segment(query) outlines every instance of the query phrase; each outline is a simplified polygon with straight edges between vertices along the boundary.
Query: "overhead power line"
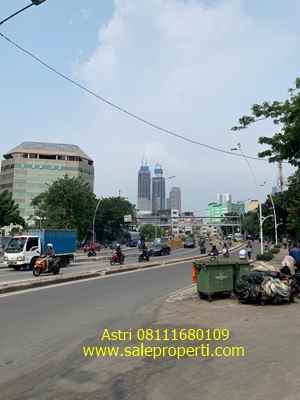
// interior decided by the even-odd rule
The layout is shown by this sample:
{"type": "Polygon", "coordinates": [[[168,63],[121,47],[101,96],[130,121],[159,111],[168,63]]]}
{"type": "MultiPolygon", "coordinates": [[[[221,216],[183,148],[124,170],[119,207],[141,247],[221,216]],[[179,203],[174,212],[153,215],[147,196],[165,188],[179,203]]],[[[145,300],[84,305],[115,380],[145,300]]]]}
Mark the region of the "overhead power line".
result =
{"type": "Polygon", "coordinates": [[[187,142],[193,144],[201,146],[204,148],[217,152],[229,155],[235,157],[245,158],[254,160],[265,161],[269,160],[248,155],[243,155],[238,153],[234,153],[230,151],[217,147],[204,143],[198,141],[173,131],[165,128],[138,115],[107,99],[75,80],[53,67],[30,51],[26,49],[11,39],[6,35],[0,32],[0,36],[5,40],[11,45],[20,51],[24,54],[32,58],[46,69],[50,71],[87,93],[113,108],[118,111],[138,121],[159,131],[168,135],[187,142]]]}

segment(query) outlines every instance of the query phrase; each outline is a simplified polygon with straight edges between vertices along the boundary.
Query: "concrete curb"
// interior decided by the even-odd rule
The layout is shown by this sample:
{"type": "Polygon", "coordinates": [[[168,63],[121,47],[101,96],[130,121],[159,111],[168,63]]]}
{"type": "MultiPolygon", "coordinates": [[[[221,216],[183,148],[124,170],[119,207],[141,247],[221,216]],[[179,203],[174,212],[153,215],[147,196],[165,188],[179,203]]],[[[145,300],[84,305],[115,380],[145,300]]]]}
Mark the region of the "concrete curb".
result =
{"type": "MultiPolygon", "coordinates": [[[[145,263],[130,265],[116,269],[103,270],[82,272],[78,273],[70,274],[67,276],[62,275],[53,277],[36,278],[36,280],[24,281],[3,284],[2,287],[0,285],[0,294],[32,289],[32,288],[43,287],[75,281],[98,277],[105,276],[146,269],[154,267],[163,266],[167,266],[195,260],[200,259],[208,258],[208,255],[200,255],[196,256],[193,256],[159,262],[145,263]]],[[[244,245],[239,245],[230,249],[232,251],[238,250],[240,248],[244,245]]]]}
{"type": "Polygon", "coordinates": [[[12,284],[8,283],[3,285],[0,289],[0,294],[2,294],[24,290],[34,288],[46,286],[68,282],[86,279],[103,276],[100,271],[91,271],[89,272],[83,273],[70,276],[71,275],[65,276],[61,276],[53,278],[37,278],[36,282],[35,280],[29,281],[23,281],[16,283],[12,284]]]}

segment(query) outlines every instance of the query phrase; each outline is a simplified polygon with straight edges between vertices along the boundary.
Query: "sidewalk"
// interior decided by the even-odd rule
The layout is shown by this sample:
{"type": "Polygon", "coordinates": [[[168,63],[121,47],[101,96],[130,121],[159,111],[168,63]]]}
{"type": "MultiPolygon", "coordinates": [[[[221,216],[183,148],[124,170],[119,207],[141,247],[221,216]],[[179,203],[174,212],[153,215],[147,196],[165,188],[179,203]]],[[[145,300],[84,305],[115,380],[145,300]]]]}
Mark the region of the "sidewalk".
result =
{"type": "Polygon", "coordinates": [[[281,268],[281,264],[283,259],[287,254],[288,256],[288,250],[284,249],[282,249],[281,248],[280,253],[274,255],[274,258],[270,261],[267,262],[263,261],[255,261],[254,264],[255,265],[261,264],[259,265],[265,264],[268,266],[272,266],[277,270],[279,271],[281,268]]]}

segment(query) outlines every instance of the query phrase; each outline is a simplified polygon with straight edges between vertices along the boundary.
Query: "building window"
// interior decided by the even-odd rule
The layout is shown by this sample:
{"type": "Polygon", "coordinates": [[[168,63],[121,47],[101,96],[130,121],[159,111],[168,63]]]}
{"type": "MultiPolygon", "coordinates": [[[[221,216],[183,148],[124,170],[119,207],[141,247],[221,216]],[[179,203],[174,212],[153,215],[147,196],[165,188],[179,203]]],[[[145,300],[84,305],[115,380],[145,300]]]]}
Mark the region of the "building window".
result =
{"type": "Polygon", "coordinates": [[[66,160],[66,156],[64,155],[58,155],[57,158],[59,160],[66,160]]]}
{"type": "Polygon", "coordinates": [[[81,157],[75,156],[67,156],[67,160],[70,161],[76,161],[77,162],[82,160],[81,157]]]}
{"type": "Polygon", "coordinates": [[[35,154],[31,153],[30,155],[29,153],[29,158],[35,159],[38,158],[38,154],[35,154]]]}
{"type": "Polygon", "coordinates": [[[57,156],[56,155],[46,154],[40,154],[39,157],[39,159],[54,160],[56,160],[57,156]]]}

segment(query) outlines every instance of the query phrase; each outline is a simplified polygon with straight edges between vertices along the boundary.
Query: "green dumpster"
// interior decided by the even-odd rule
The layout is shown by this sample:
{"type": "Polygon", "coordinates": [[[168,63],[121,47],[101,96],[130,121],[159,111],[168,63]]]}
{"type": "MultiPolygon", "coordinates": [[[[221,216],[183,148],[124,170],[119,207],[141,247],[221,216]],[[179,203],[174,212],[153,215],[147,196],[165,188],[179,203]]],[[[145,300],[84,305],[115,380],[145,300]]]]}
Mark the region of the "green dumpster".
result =
{"type": "Polygon", "coordinates": [[[216,260],[205,262],[199,262],[196,264],[194,264],[199,270],[197,282],[197,288],[200,298],[206,298],[210,301],[212,300],[212,296],[219,293],[226,294],[230,295],[234,288],[234,263],[216,259],[216,260]]]}
{"type": "Polygon", "coordinates": [[[241,260],[235,264],[234,267],[234,288],[236,292],[236,287],[238,280],[239,282],[240,277],[246,273],[250,272],[251,268],[251,266],[248,261],[244,260],[241,260]]]}

